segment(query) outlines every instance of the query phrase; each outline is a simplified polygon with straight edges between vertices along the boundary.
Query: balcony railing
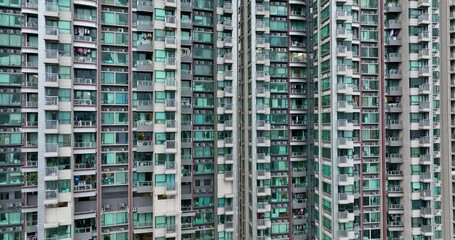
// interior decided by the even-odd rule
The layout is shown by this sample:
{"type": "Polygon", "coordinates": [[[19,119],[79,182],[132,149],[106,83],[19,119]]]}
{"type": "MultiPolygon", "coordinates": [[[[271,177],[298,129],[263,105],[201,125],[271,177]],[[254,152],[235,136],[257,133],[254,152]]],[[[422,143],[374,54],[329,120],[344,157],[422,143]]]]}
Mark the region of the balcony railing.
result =
{"type": "Polygon", "coordinates": [[[46,143],[46,149],[45,147],[46,152],[58,152],[59,147],[58,143],[46,143]]]}
{"type": "Polygon", "coordinates": [[[46,26],[45,29],[46,35],[58,36],[58,27],[56,26],[46,26]]]}
{"type": "Polygon", "coordinates": [[[176,24],[176,16],[172,15],[166,15],[165,19],[165,23],[170,24],[176,24]]]}
{"type": "Polygon", "coordinates": [[[53,166],[55,167],[46,167],[45,170],[45,176],[58,176],[58,166],[53,166]]]}
{"type": "Polygon", "coordinates": [[[45,10],[49,12],[57,12],[58,14],[59,10],[59,7],[57,3],[47,2],[45,3],[46,7],[45,10]]]}
{"type": "Polygon", "coordinates": [[[59,123],[59,121],[57,120],[46,120],[46,129],[58,129],[59,123]]]}
{"type": "Polygon", "coordinates": [[[46,73],[46,82],[58,82],[59,74],[57,73],[46,73]]]}
{"type": "Polygon", "coordinates": [[[48,200],[53,200],[58,198],[58,190],[45,190],[45,199],[48,200]]]}

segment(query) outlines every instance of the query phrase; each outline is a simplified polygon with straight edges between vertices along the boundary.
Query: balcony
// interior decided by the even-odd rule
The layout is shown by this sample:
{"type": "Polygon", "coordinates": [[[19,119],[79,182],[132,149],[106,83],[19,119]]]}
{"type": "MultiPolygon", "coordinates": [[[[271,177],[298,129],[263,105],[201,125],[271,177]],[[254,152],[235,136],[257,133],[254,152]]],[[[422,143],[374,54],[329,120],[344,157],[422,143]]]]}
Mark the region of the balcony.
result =
{"type": "Polygon", "coordinates": [[[421,228],[421,233],[425,236],[432,236],[433,234],[433,226],[431,225],[422,225],[421,228]]]}
{"type": "Polygon", "coordinates": [[[354,203],[354,195],[351,193],[338,193],[338,203],[341,204],[350,204],[354,203]]]}
{"type": "Polygon", "coordinates": [[[347,174],[340,174],[338,177],[338,185],[342,186],[347,185],[353,185],[354,183],[354,177],[352,177],[347,174]]]}
{"type": "Polygon", "coordinates": [[[419,69],[418,73],[419,77],[429,77],[431,74],[431,68],[427,66],[424,66],[420,68],[419,69]]]}
{"type": "Polygon", "coordinates": [[[386,22],[386,24],[385,28],[392,29],[401,29],[401,22],[395,19],[391,19],[386,22]]]}
{"type": "Polygon", "coordinates": [[[176,146],[177,144],[175,140],[167,140],[166,139],[165,144],[166,149],[176,149],[176,146]]]}
{"type": "Polygon", "coordinates": [[[91,182],[81,181],[83,182],[78,182],[78,183],[74,185],[74,192],[81,192],[95,190],[96,188],[96,184],[95,182],[91,182]]]}
{"type": "Polygon", "coordinates": [[[352,139],[348,138],[338,138],[337,141],[337,147],[340,148],[353,148],[353,143],[352,139]]]}
{"type": "Polygon", "coordinates": [[[153,161],[149,160],[141,160],[143,161],[138,161],[135,163],[136,167],[136,171],[139,172],[152,172],[153,170],[153,161]]]}
{"type": "Polygon", "coordinates": [[[166,78],[165,81],[165,89],[168,90],[176,90],[176,80],[173,78],[166,78]]]}
{"type": "Polygon", "coordinates": [[[388,137],[386,140],[386,144],[389,146],[401,146],[403,145],[403,141],[402,138],[398,137],[388,137]]]}
{"type": "Polygon", "coordinates": [[[347,223],[345,222],[353,221],[354,219],[354,214],[346,211],[342,212],[339,212],[338,215],[338,222],[347,223]]]}
{"type": "Polygon", "coordinates": [[[76,106],[90,106],[94,105],[94,102],[90,99],[74,99],[73,104],[76,106]]]}
{"type": "Polygon", "coordinates": [[[147,91],[152,91],[153,89],[153,82],[150,80],[137,80],[136,85],[138,86],[136,87],[138,91],[142,91],[140,90],[147,91]]]}
{"type": "Polygon", "coordinates": [[[401,186],[397,185],[390,185],[388,188],[389,195],[391,193],[400,193],[402,196],[403,192],[403,188],[401,186]]]}
{"type": "Polygon", "coordinates": [[[45,170],[45,175],[44,180],[47,181],[58,180],[58,175],[59,171],[58,166],[53,166],[55,167],[46,167],[45,170]]]}
{"type": "Polygon", "coordinates": [[[420,32],[418,35],[418,40],[421,42],[427,42],[431,41],[431,39],[430,32],[428,31],[422,31],[424,32],[420,32]]]}
{"type": "Polygon", "coordinates": [[[74,148],[77,149],[95,148],[96,148],[96,142],[75,142],[74,144],[74,148]]]}
{"type": "Polygon", "coordinates": [[[256,31],[261,32],[267,31],[266,30],[267,26],[266,26],[265,22],[259,21],[257,21],[256,24],[256,31]]]}
{"type": "Polygon", "coordinates": [[[261,37],[257,37],[256,39],[256,43],[257,47],[265,47],[266,42],[265,38],[261,37]]]}
{"type": "Polygon", "coordinates": [[[46,49],[45,52],[45,57],[44,61],[47,63],[51,63],[58,64],[59,56],[59,52],[58,50],[46,49]]]}
{"type": "Polygon", "coordinates": [[[58,153],[59,146],[58,143],[46,143],[45,148],[46,153],[58,153]]]}
{"type": "Polygon", "coordinates": [[[74,41],[83,42],[92,42],[96,41],[94,39],[94,37],[90,36],[86,36],[74,35],[74,41]]]}
{"type": "Polygon", "coordinates": [[[96,63],[96,59],[93,58],[88,56],[74,56],[73,59],[74,63],[96,63]]]}
{"type": "Polygon", "coordinates": [[[176,37],[174,36],[166,36],[165,39],[165,48],[171,48],[175,49],[177,47],[176,42],[176,37]]]}
{"type": "Polygon", "coordinates": [[[429,165],[432,164],[432,158],[430,154],[422,154],[424,155],[420,155],[419,160],[419,164],[425,165],[429,165]]]}
{"type": "Polygon", "coordinates": [[[171,195],[175,195],[177,193],[176,190],[177,187],[175,186],[177,186],[176,183],[167,183],[165,188],[166,192],[166,194],[171,195]]]}
{"type": "Polygon", "coordinates": [[[59,78],[59,74],[57,73],[46,73],[46,79],[45,77],[46,83],[58,83],[59,78]]]}
{"type": "Polygon", "coordinates": [[[165,0],[165,6],[167,7],[171,7],[175,8],[177,7],[177,3],[176,0],[165,0]]]}
{"type": "Polygon", "coordinates": [[[429,136],[423,136],[419,138],[419,143],[423,145],[432,144],[431,137],[429,136]]]}
{"type": "Polygon", "coordinates": [[[136,184],[137,193],[143,193],[152,192],[153,190],[153,182],[151,181],[138,181],[136,184]]]}
{"type": "Polygon", "coordinates": [[[350,52],[347,46],[341,45],[339,46],[337,46],[336,50],[338,58],[339,57],[348,57],[350,52]]]}
{"type": "Polygon", "coordinates": [[[169,162],[171,161],[167,162],[169,161],[165,162],[165,170],[175,170],[176,166],[175,167],[175,162],[169,162]]]}
{"type": "Polygon", "coordinates": [[[402,121],[398,120],[387,120],[386,123],[386,128],[391,129],[402,129],[403,127],[402,121]]]}
{"type": "Polygon", "coordinates": [[[227,47],[232,47],[233,41],[231,36],[225,36],[223,39],[224,46],[227,47]]]}
{"type": "Polygon", "coordinates": [[[59,121],[57,120],[46,120],[46,126],[45,124],[46,130],[58,130],[59,125],[59,121]]]}
{"type": "Polygon", "coordinates": [[[422,111],[431,111],[431,102],[427,102],[429,101],[425,102],[421,102],[419,105],[419,110],[422,111]]]}
{"type": "MultiPolygon", "coordinates": [[[[166,225],[165,230],[165,234],[166,238],[175,238],[177,235],[176,225],[168,225],[170,224],[166,225]]],[[[165,0],[168,1],[170,0],[165,0]]]]}
{"type": "Polygon", "coordinates": [[[400,73],[397,69],[388,69],[385,74],[385,78],[390,79],[401,79],[402,77],[401,71],[400,73]]]}
{"type": "Polygon", "coordinates": [[[176,16],[174,15],[166,15],[165,18],[165,27],[168,28],[176,28],[176,16]]]}
{"type": "Polygon", "coordinates": [[[418,3],[418,7],[421,8],[431,7],[431,1],[429,0],[419,0],[418,3]]]}
{"type": "Polygon", "coordinates": [[[153,107],[153,101],[151,100],[137,100],[136,105],[137,110],[140,111],[151,111],[153,107]]]}
{"type": "Polygon", "coordinates": [[[153,150],[154,145],[152,141],[142,140],[138,140],[137,143],[137,152],[152,152],[153,150]]]}
{"type": "Polygon", "coordinates": [[[419,177],[420,182],[422,182],[431,183],[432,181],[432,176],[431,172],[421,172],[420,175],[420,179],[419,177]]]}
{"type": "Polygon", "coordinates": [[[351,112],[354,110],[354,105],[350,103],[349,103],[346,101],[338,101],[337,105],[338,109],[338,111],[351,112]]]}
{"type": "Polygon", "coordinates": [[[397,153],[388,153],[390,154],[386,154],[386,161],[390,163],[403,163],[403,158],[401,154],[397,153]]]}
{"type": "Polygon", "coordinates": [[[138,71],[153,71],[153,62],[150,60],[137,60],[136,63],[136,67],[138,71]]]}
{"type": "Polygon", "coordinates": [[[400,37],[398,36],[391,36],[386,39],[385,44],[389,46],[400,46],[402,45],[402,41],[400,37]]]}
{"type": "Polygon", "coordinates": [[[153,2],[150,0],[137,0],[137,10],[140,11],[152,12],[153,10],[153,2]]]}
{"type": "Polygon", "coordinates": [[[24,0],[23,3],[23,7],[25,8],[36,9],[38,8],[38,4],[37,0],[24,0]]]}
{"type": "Polygon", "coordinates": [[[185,62],[190,63],[193,61],[193,56],[191,52],[182,52],[181,58],[181,62],[185,62]]]}
{"type": "Polygon", "coordinates": [[[390,62],[401,62],[402,60],[401,54],[399,53],[390,53],[386,55],[386,57],[385,61],[390,62]]]}
{"type": "Polygon", "coordinates": [[[392,203],[388,205],[388,208],[389,212],[392,211],[398,211],[403,212],[404,209],[403,204],[392,204],[392,203]]]}
{"type": "Polygon", "coordinates": [[[45,10],[44,15],[54,17],[58,17],[59,15],[59,7],[57,3],[47,2],[45,4],[45,10]]]}
{"type": "Polygon", "coordinates": [[[257,174],[258,179],[263,179],[270,178],[270,172],[269,172],[265,170],[259,170],[258,169],[257,174]]]}
{"type": "Polygon", "coordinates": [[[350,70],[348,65],[337,65],[337,70],[336,70],[338,75],[346,75],[350,74],[349,70],[350,70]]]}
{"type": "Polygon", "coordinates": [[[431,120],[429,119],[421,119],[419,122],[419,128],[425,129],[426,128],[430,128],[431,126],[431,120]]]}
{"type": "Polygon", "coordinates": [[[97,15],[93,16],[86,14],[74,14],[74,18],[75,20],[90,21],[95,21],[97,20],[96,16],[97,15]]]}
{"type": "Polygon", "coordinates": [[[260,4],[256,4],[256,15],[265,15],[266,11],[265,9],[265,5],[260,4]]]}
{"type": "Polygon", "coordinates": [[[423,190],[420,192],[420,196],[421,200],[424,200],[429,201],[433,199],[433,197],[432,190],[423,190]]]}
{"type": "Polygon", "coordinates": [[[389,231],[400,231],[400,232],[404,230],[404,222],[400,221],[392,220],[387,222],[389,231]]]}
{"type": "Polygon", "coordinates": [[[351,12],[343,9],[340,9],[336,10],[336,20],[339,21],[345,21],[349,20],[349,17],[351,17],[351,12]]]}
{"type": "Polygon", "coordinates": [[[419,94],[431,94],[431,85],[429,84],[423,84],[419,86],[419,94]]]}
{"type": "Polygon", "coordinates": [[[136,126],[138,131],[153,131],[153,121],[145,120],[140,120],[136,122],[136,126]]]}
{"type": "Polygon", "coordinates": [[[58,202],[58,190],[45,190],[45,197],[44,204],[48,205],[49,204],[57,204],[58,202]]]}
{"type": "Polygon", "coordinates": [[[390,180],[402,180],[404,178],[403,171],[399,170],[388,170],[387,173],[387,179],[390,180]]]}
{"type": "Polygon", "coordinates": [[[151,41],[147,40],[139,40],[136,42],[137,48],[137,50],[140,51],[153,51],[153,45],[151,41]]]}
{"type": "Polygon", "coordinates": [[[226,2],[224,2],[223,9],[225,13],[231,13],[233,12],[232,8],[233,9],[232,3],[226,2]]]}
{"type": "Polygon", "coordinates": [[[257,226],[262,228],[265,227],[269,227],[271,226],[271,222],[270,219],[257,219],[257,226]]]}
{"type": "Polygon", "coordinates": [[[137,29],[138,31],[151,32],[152,32],[154,28],[153,26],[153,22],[150,20],[138,20],[136,23],[137,29]]]}
{"type": "Polygon", "coordinates": [[[225,171],[224,173],[224,177],[225,181],[233,181],[233,172],[231,171],[225,171]]]}
{"type": "Polygon", "coordinates": [[[352,167],[354,164],[352,156],[339,156],[337,159],[337,165],[340,167],[352,167]]]}
{"type": "Polygon", "coordinates": [[[402,12],[402,8],[401,4],[392,2],[390,2],[386,4],[384,12],[385,11],[387,13],[398,13],[402,12]]]}
{"type": "Polygon", "coordinates": [[[177,107],[177,101],[174,99],[166,99],[165,102],[165,108],[169,108],[169,110],[170,112],[172,108],[173,109],[177,107]]]}
{"type": "Polygon", "coordinates": [[[227,19],[226,18],[223,22],[223,26],[224,30],[231,30],[233,29],[232,22],[231,20],[227,19]]]}
{"type": "Polygon", "coordinates": [[[336,35],[337,33],[336,37],[339,39],[347,39],[350,35],[350,34],[347,29],[343,27],[344,28],[340,28],[336,29],[336,35]]]}
{"type": "Polygon", "coordinates": [[[224,223],[225,229],[233,229],[234,225],[235,224],[231,221],[227,222],[224,223]]]}
{"type": "Polygon", "coordinates": [[[168,69],[176,69],[176,58],[172,57],[167,57],[165,60],[165,68],[168,69]]]}

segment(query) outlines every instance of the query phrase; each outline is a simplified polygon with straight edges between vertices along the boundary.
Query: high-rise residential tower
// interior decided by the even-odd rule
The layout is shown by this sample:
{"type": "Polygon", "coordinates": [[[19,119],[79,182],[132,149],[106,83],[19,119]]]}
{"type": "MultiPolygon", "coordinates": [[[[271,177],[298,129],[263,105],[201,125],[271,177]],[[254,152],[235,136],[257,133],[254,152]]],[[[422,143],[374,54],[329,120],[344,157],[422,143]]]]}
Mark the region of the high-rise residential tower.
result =
{"type": "Polygon", "coordinates": [[[441,142],[441,131],[440,84],[440,32],[439,1],[376,1],[372,0],[358,1],[313,1],[313,72],[315,115],[314,134],[315,140],[314,174],[315,238],[320,239],[442,239],[441,161],[448,161],[440,156],[441,142]]]}
{"type": "Polygon", "coordinates": [[[0,0],[0,239],[11,240],[150,240],[186,240],[357,239],[426,240],[454,238],[454,177],[452,173],[455,135],[455,2],[446,0],[360,0],[233,0],[0,0]]]}
{"type": "Polygon", "coordinates": [[[239,97],[241,113],[240,119],[241,132],[240,143],[241,153],[238,160],[243,177],[239,177],[240,190],[244,191],[240,195],[240,239],[308,239],[311,222],[308,221],[309,211],[308,198],[308,152],[313,150],[308,144],[309,135],[308,128],[313,113],[307,111],[310,93],[308,85],[311,80],[308,74],[311,68],[307,52],[309,48],[307,32],[309,25],[307,21],[309,8],[306,1],[240,1],[240,24],[239,51],[241,56],[239,61],[239,97]]]}
{"type": "Polygon", "coordinates": [[[235,158],[238,154],[236,102],[237,88],[237,4],[233,2],[164,0],[160,1],[96,0],[7,0],[0,2],[1,123],[0,224],[0,239],[126,239],[233,239],[237,210],[237,176],[235,158]]]}

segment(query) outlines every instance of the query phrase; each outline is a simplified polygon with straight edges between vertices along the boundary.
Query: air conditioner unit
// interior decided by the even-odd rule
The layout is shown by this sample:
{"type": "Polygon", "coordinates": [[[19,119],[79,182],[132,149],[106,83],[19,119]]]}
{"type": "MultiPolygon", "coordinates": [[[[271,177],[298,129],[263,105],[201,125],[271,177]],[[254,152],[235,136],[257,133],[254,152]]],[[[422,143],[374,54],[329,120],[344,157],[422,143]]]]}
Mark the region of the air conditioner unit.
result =
{"type": "Polygon", "coordinates": [[[118,28],[118,32],[124,32],[124,29],[122,28],[118,28]]]}

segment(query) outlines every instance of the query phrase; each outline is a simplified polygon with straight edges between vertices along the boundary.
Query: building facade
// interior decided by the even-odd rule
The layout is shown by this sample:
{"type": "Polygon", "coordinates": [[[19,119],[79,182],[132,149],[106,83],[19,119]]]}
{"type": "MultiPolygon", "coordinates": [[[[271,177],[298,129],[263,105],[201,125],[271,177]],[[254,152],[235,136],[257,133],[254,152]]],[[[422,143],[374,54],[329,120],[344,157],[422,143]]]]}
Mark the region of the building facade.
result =
{"type": "Polygon", "coordinates": [[[232,239],[237,219],[237,199],[233,196],[237,189],[236,164],[233,157],[237,155],[237,120],[235,98],[237,94],[237,54],[236,3],[205,1],[128,1],[124,0],[24,1],[1,1],[2,81],[2,117],[1,149],[2,169],[1,204],[2,210],[1,239],[232,239]]]}
{"type": "Polygon", "coordinates": [[[455,1],[297,0],[258,1],[194,0],[0,0],[0,239],[13,240],[99,239],[103,240],[194,239],[322,239],[403,239],[422,240],[454,238],[453,178],[452,169],[455,133],[455,79],[455,1]]]}
{"type": "Polygon", "coordinates": [[[315,107],[316,118],[315,129],[315,184],[315,209],[315,236],[322,239],[442,239],[441,201],[442,195],[441,191],[440,84],[440,59],[439,2],[433,1],[336,1],[318,1],[313,7],[315,36],[313,40],[314,51],[315,107]]]}

